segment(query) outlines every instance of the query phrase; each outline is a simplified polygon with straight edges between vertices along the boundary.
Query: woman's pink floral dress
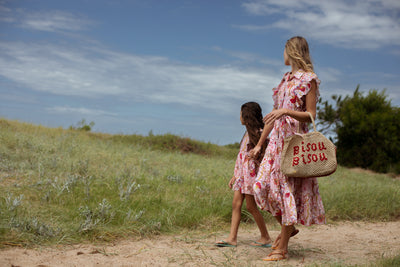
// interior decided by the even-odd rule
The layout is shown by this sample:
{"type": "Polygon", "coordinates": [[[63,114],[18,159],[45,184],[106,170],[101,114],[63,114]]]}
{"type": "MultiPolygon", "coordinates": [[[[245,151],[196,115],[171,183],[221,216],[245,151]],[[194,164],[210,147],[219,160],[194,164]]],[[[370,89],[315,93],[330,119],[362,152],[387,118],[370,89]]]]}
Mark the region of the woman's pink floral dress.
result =
{"type": "MultiPolygon", "coordinates": [[[[318,183],[316,178],[306,178],[308,179],[286,177],[280,170],[281,156],[284,138],[293,135],[298,129],[299,122],[293,118],[288,116],[284,116],[274,122],[274,127],[270,135],[270,140],[263,159],[260,165],[254,186],[254,194],[257,204],[261,209],[269,211],[274,216],[282,215],[282,224],[289,225],[300,223],[304,225],[319,224],[325,223],[325,213],[321,197],[320,198],[318,183]]],[[[278,87],[273,89],[273,100],[275,109],[285,108],[300,111],[306,111],[305,101],[305,95],[310,91],[311,85],[311,81],[315,79],[317,86],[317,99],[319,96],[319,92],[318,88],[320,81],[315,73],[307,72],[300,70],[290,79],[289,73],[286,73],[278,87]]],[[[306,124],[301,123],[300,132],[303,133],[308,132],[308,128],[306,124]]]]}
{"type": "Polygon", "coordinates": [[[239,191],[243,194],[247,194],[252,195],[254,194],[253,187],[254,183],[257,173],[257,166],[254,160],[250,159],[248,150],[249,138],[247,131],[242,140],[236,162],[234,172],[234,176],[236,180],[232,188],[234,191],[239,191]]]}

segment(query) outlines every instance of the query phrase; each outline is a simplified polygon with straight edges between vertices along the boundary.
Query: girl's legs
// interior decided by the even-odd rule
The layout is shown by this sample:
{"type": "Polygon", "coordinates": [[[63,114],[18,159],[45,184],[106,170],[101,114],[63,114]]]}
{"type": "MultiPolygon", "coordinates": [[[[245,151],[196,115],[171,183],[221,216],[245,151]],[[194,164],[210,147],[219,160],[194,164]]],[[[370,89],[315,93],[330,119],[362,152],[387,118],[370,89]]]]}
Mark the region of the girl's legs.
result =
{"type": "MultiPolygon", "coordinates": [[[[241,217],[241,208],[243,203],[244,197],[244,195],[240,193],[240,191],[235,190],[234,193],[232,204],[232,211],[231,226],[230,233],[227,239],[223,240],[225,242],[232,245],[237,245],[237,235],[241,217]]],[[[221,242],[217,242],[217,244],[219,243],[223,243],[221,242]]]]}
{"type": "Polygon", "coordinates": [[[246,207],[249,212],[251,213],[254,218],[257,225],[260,231],[261,235],[260,239],[256,241],[261,244],[267,244],[271,243],[271,239],[267,230],[266,224],[264,219],[261,213],[258,209],[253,195],[251,195],[245,194],[246,203],[246,207]]]}

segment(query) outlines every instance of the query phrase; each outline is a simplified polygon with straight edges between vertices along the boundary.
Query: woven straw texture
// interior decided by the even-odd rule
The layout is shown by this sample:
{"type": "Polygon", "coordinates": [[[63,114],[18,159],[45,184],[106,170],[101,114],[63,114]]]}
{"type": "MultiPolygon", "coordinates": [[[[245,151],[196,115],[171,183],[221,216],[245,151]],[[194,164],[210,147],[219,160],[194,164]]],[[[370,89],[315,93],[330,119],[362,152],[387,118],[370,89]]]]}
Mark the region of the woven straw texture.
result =
{"type": "Polygon", "coordinates": [[[289,177],[303,178],[320,177],[329,175],[335,172],[337,167],[336,152],[336,148],[334,144],[321,133],[317,131],[313,118],[309,112],[314,128],[314,132],[310,132],[305,134],[297,134],[284,138],[284,145],[282,155],[281,169],[284,174],[289,177]]]}

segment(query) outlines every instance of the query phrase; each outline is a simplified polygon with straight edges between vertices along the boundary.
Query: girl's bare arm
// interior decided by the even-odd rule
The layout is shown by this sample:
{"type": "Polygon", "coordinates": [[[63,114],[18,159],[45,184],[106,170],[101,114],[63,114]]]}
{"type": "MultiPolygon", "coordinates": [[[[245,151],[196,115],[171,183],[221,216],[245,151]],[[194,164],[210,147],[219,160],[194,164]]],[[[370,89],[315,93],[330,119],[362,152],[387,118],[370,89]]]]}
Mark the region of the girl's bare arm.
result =
{"type": "Polygon", "coordinates": [[[251,158],[256,158],[258,154],[259,154],[263,144],[266,142],[267,138],[272,130],[273,128],[273,124],[265,124],[260,138],[256,146],[249,152],[251,158]]]}

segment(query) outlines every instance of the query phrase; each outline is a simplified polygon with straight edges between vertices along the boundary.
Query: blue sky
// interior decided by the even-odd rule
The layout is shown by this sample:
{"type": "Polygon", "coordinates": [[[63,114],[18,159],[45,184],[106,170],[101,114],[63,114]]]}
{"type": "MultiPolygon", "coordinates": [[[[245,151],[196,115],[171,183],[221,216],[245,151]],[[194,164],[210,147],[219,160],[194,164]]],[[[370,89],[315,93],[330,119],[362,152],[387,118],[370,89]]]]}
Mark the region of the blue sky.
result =
{"type": "Polygon", "coordinates": [[[283,50],[286,40],[295,35],[302,35],[308,40],[316,72],[321,80],[320,90],[322,98],[328,100],[332,94],[351,95],[359,83],[361,91],[366,93],[371,89],[385,90],[393,105],[400,106],[400,1],[396,0],[249,0],[245,1],[231,0],[130,0],[70,0],[66,1],[50,0],[11,1],[0,0],[0,117],[53,127],[70,127],[82,119],[95,122],[93,131],[97,132],[147,135],[151,131],[155,134],[170,133],[203,141],[221,144],[239,142],[245,130],[239,121],[240,105],[248,101],[257,101],[262,106],[264,115],[272,109],[271,89],[277,85],[288,68],[283,63],[283,50]]]}

